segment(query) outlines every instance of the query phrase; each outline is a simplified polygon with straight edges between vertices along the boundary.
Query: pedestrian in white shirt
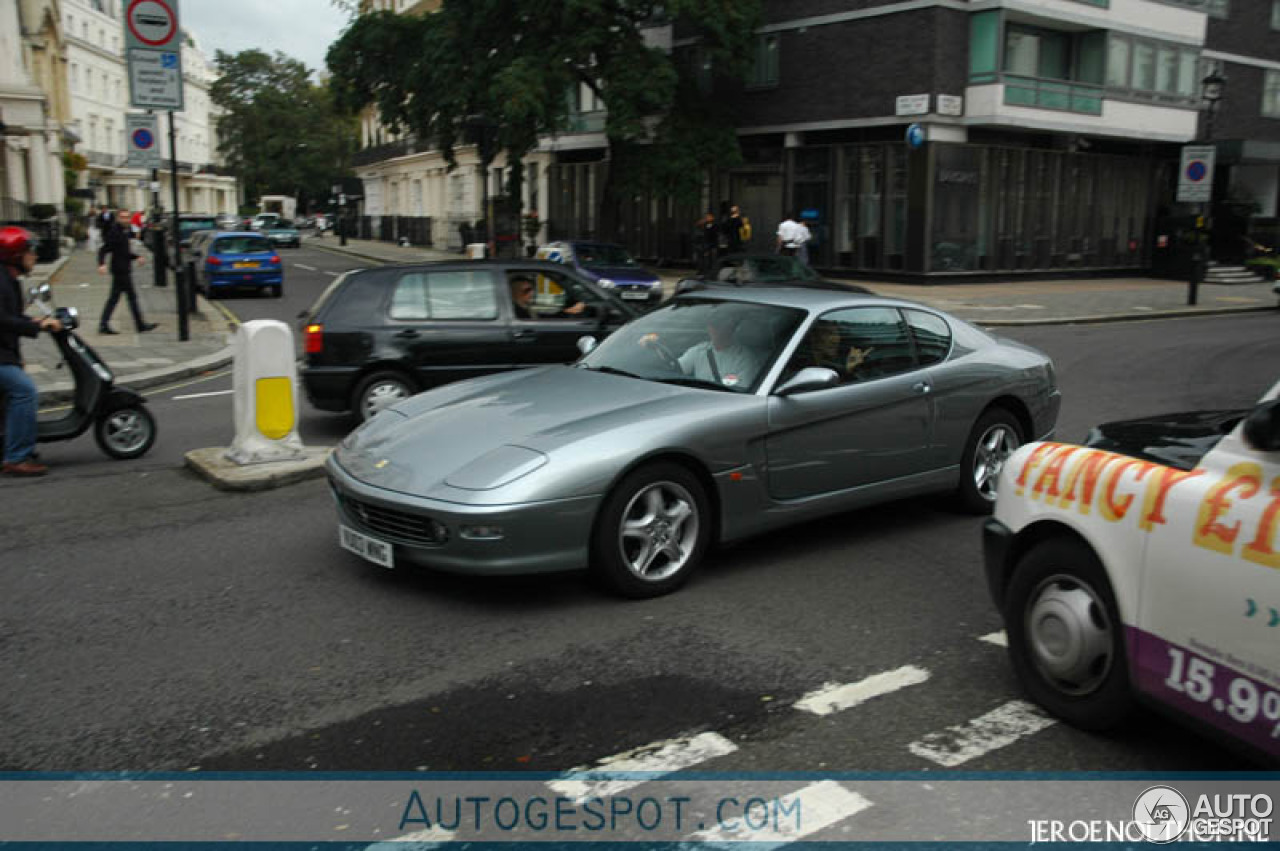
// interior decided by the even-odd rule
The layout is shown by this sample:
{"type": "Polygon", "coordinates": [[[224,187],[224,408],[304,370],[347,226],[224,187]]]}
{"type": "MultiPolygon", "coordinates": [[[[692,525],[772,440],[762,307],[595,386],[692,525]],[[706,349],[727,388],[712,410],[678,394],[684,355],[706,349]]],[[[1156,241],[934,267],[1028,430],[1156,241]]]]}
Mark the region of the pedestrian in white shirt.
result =
{"type": "Polygon", "coordinates": [[[787,217],[779,224],[777,231],[777,249],[779,253],[788,256],[794,256],[798,247],[803,244],[803,226],[798,221],[794,213],[788,213],[787,217]]]}
{"type": "Polygon", "coordinates": [[[805,222],[799,221],[797,225],[799,232],[795,254],[796,258],[805,265],[809,265],[809,253],[808,244],[812,239],[812,234],[805,222]]]}

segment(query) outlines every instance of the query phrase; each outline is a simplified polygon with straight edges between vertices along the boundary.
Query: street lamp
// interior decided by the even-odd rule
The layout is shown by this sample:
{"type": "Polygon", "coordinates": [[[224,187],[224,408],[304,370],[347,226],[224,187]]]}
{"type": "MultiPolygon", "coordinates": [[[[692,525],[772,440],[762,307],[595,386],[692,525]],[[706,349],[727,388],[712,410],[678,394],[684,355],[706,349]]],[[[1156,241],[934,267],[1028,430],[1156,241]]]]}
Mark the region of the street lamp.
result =
{"type": "MultiPolygon", "coordinates": [[[[1194,231],[1194,245],[1188,295],[1188,305],[1196,305],[1198,285],[1204,276],[1208,258],[1205,243],[1205,227],[1206,217],[1211,214],[1212,176],[1210,176],[1209,191],[1211,200],[1202,203],[1194,231]]],[[[1221,74],[1217,65],[1213,65],[1206,76],[1202,79],[1201,99],[1204,105],[1205,117],[1203,143],[1211,144],[1213,133],[1213,124],[1218,104],[1222,98],[1226,80],[1225,76],[1221,74]]]]}

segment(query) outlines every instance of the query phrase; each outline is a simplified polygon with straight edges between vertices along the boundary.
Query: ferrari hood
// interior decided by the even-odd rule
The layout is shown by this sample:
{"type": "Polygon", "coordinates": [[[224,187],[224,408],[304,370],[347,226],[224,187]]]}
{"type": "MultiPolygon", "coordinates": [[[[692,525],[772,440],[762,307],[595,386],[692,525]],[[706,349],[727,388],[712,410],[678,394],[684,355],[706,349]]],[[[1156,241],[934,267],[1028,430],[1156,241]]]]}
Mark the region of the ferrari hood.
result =
{"type": "Polygon", "coordinates": [[[627,441],[627,429],[652,430],[670,416],[683,423],[691,411],[702,417],[717,405],[743,405],[755,397],[674,386],[571,367],[555,366],[486,377],[451,385],[419,395],[377,416],[347,438],[339,449],[337,458],[346,471],[366,484],[417,496],[442,496],[440,489],[471,491],[494,490],[545,465],[557,451],[573,458],[575,444],[604,436],[611,441],[627,441]]]}

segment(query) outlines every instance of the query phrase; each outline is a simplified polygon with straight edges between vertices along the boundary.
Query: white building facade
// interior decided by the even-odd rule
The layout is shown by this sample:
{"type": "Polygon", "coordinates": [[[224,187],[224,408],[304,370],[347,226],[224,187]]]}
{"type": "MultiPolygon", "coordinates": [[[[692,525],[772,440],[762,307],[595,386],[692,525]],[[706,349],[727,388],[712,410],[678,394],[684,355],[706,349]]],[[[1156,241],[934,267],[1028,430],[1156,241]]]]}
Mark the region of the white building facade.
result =
{"type": "Polygon", "coordinates": [[[62,32],[57,0],[0,0],[0,125],[0,221],[23,221],[30,218],[30,205],[55,205],[60,212],[65,192],[61,155],[70,141],[66,132],[67,95],[63,80],[62,32]]]}
{"type": "MultiPolygon", "coordinates": [[[[81,182],[93,191],[96,203],[136,210],[151,209],[154,199],[164,211],[172,208],[171,163],[173,158],[169,140],[169,113],[159,114],[160,145],[163,164],[153,184],[151,172],[127,167],[126,114],[142,112],[131,107],[124,43],[123,4],[116,0],[62,0],[61,5],[67,48],[67,70],[71,101],[72,125],[82,140],[79,150],[89,162],[81,182]]],[[[184,110],[171,114],[176,122],[179,204],[182,212],[219,213],[237,211],[240,199],[237,181],[220,167],[217,151],[216,110],[209,93],[217,71],[188,32],[184,34],[182,53],[184,110]]]]}

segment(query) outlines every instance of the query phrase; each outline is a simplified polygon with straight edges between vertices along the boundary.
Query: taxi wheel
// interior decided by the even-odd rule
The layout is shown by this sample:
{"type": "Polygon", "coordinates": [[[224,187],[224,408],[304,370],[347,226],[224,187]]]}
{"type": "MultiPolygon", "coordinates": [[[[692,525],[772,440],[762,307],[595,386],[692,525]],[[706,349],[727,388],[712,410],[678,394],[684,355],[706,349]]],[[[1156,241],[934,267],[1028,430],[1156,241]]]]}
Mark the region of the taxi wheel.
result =
{"type": "Polygon", "coordinates": [[[976,514],[990,514],[996,501],[998,479],[1006,461],[1020,446],[1023,438],[1020,425],[1012,413],[1003,408],[993,407],[982,414],[972,428],[961,459],[961,477],[957,495],[963,509],[976,514]]]}
{"type": "Polygon", "coordinates": [[[592,543],[592,566],[598,577],[613,591],[629,598],[650,598],[673,592],[686,582],[699,565],[709,544],[711,519],[704,489],[697,477],[682,465],[668,462],[659,462],[639,468],[624,478],[609,495],[598,517],[592,543]]]}
{"type": "Polygon", "coordinates": [[[1075,538],[1059,537],[1040,542],[1023,555],[1015,566],[1006,596],[1004,611],[1010,657],[1016,676],[1032,699],[1053,714],[1082,729],[1101,730],[1117,726],[1129,717],[1134,704],[1129,681],[1123,628],[1105,571],[1090,547],[1075,538]]]}

